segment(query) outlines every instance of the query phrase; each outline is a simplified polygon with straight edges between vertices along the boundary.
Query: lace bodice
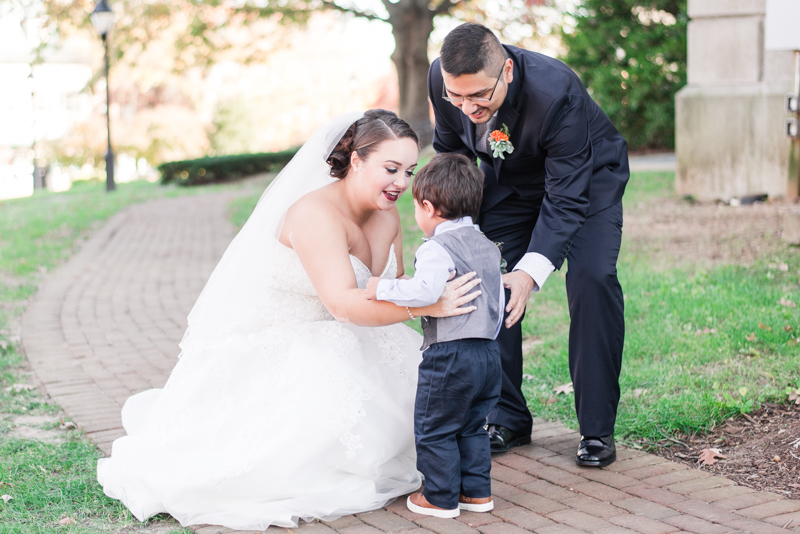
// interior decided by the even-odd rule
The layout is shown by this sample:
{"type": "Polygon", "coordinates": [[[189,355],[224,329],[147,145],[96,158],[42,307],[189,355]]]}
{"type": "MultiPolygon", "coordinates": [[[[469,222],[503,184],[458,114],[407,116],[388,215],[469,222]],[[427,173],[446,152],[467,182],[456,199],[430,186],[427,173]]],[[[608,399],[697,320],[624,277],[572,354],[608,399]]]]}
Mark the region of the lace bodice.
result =
{"type": "MultiPolygon", "coordinates": [[[[317,294],[297,255],[293,249],[283,246],[279,246],[279,256],[276,260],[277,269],[273,277],[272,289],[275,293],[269,297],[274,299],[274,306],[268,306],[266,312],[270,316],[264,318],[268,324],[276,324],[288,322],[300,322],[326,320],[332,320],[333,318],[322,303],[317,294]]],[[[358,288],[364,289],[369,279],[374,274],[356,257],[350,254],[350,259],[356,279],[358,288]]],[[[386,279],[393,279],[397,277],[397,261],[393,243],[389,251],[388,261],[380,277],[386,279]]]]}

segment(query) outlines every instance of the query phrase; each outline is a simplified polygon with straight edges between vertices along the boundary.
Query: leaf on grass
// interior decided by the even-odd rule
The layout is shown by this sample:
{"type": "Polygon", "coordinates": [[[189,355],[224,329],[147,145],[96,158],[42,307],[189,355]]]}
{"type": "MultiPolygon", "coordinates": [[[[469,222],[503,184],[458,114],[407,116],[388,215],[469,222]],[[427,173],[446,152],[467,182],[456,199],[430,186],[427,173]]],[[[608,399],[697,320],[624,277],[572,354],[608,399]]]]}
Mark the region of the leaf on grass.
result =
{"type": "Polygon", "coordinates": [[[9,345],[8,342],[4,340],[0,340],[0,349],[4,350],[8,350],[7,349],[9,345]]]}
{"type": "Polygon", "coordinates": [[[727,457],[721,454],[721,450],[713,448],[707,448],[700,451],[698,463],[703,464],[709,465],[713,465],[717,462],[717,458],[722,459],[727,459],[727,457]]]}
{"type": "Polygon", "coordinates": [[[72,518],[68,516],[66,516],[58,521],[59,526],[60,525],[74,525],[78,523],[72,518]]]}
{"type": "Polygon", "coordinates": [[[78,428],[76,424],[74,422],[70,421],[65,421],[61,418],[61,424],[59,428],[63,430],[77,429],[78,428]]]}
{"type": "Polygon", "coordinates": [[[766,323],[760,322],[758,326],[758,328],[764,330],[769,331],[771,332],[772,330],[773,329],[765,324],[766,323]]]}
{"type": "Polygon", "coordinates": [[[563,393],[566,394],[573,393],[574,390],[572,382],[565,384],[557,387],[553,389],[556,395],[563,393]]]}
{"type": "Polygon", "coordinates": [[[752,341],[756,340],[756,336],[754,332],[752,332],[747,336],[744,338],[748,341],[752,341]]]}
{"type": "Polygon", "coordinates": [[[534,380],[535,377],[533,375],[527,374],[523,374],[522,377],[525,380],[534,380]]]}
{"type": "Polygon", "coordinates": [[[18,393],[22,391],[27,391],[34,390],[36,386],[29,384],[13,384],[10,386],[5,388],[5,391],[18,393]]]}
{"type": "Polygon", "coordinates": [[[789,268],[787,263],[783,262],[785,263],[781,263],[778,265],[778,269],[783,272],[788,272],[789,268]]]}
{"type": "Polygon", "coordinates": [[[547,405],[553,404],[557,402],[557,399],[554,397],[552,396],[550,397],[544,401],[544,404],[547,405]]]}
{"type": "Polygon", "coordinates": [[[650,392],[649,391],[649,390],[645,388],[636,388],[633,393],[635,398],[639,399],[638,398],[645,395],[650,392]]]}
{"type": "Polygon", "coordinates": [[[9,495],[2,495],[0,498],[1,499],[6,503],[14,498],[9,495]]]}
{"type": "Polygon", "coordinates": [[[0,487],[4,486],[8,486],[12,488],[15,486],[11,483],[5,482],[0,482],[0,487]]]}
{"type": "Polygon", "coordinates": [[[790,391],[790,392],[788,396],[788,401],[791,402],[795,402],[796,404],[800,404],[800,389],[796,389],[798,390],[790,391]]]}
{"type": "Polygon", "coordinates": [[[695,333],[695,335],[701,335],[714,334],[718,331],[717,330],[716,328],[712,328],[706,327],[703,329],[697,329],[695,333]]]}
{"type": "Polygon", "coordinates": [[[797,307],[797,304],[790,300],[785,298],[781,298],[779,302],[780,305],[788,307],[795,308],[797,307]]]}

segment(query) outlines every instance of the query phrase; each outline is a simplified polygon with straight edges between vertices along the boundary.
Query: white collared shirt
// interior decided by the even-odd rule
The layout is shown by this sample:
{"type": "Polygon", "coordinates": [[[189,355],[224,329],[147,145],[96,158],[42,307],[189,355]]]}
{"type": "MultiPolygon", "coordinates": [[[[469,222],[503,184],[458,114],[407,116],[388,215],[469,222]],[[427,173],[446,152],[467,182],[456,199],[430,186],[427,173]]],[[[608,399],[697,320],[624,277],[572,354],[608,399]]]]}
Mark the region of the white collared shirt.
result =
{"type": "MultiPolygon", "coordinates": [[[[381,280],[378,284],[376,292],[378,300],[388,301],[400,306],[417,307],[423,307],[436,303],[440,297],[448,280],[451,271],[455,271],[455,265],[450,255],[441,245],[431,240],[426,240],[418,249],[415,255],[415,276],[410,279],[381,280]]],[[[470,226],[479,231],[478,225],[474,225],[471,217],[467,216],[462,218],[444,221],[435,228],[434,236],[449,231],[464,227],[470,226]]],[[[504,310],[505,302],[505,294],[501,283],[499,294],[500,310],[504,310]]],[[[501,312],[495,335],[496,336],[502,324],[503,314],[501,312]]]]}

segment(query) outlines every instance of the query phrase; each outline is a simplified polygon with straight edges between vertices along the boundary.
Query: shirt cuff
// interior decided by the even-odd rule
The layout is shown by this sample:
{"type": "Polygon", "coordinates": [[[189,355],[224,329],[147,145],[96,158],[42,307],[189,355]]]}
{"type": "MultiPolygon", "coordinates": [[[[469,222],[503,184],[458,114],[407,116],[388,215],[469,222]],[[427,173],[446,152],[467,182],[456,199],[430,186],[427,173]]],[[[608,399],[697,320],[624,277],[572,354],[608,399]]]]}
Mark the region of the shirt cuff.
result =
{"type": "Polygon", "coordinates": [[[388,279],[383,279],[378,282],[376,289],[376,300],[381,300],[386,301],[388,298],[388,293],[391,289],[392,280],[388,279]]]}
{"type": "Polygon", "coordinates": [[[513,270],[522,270],[531,276],[535,283],[534,292],[538,292],[543,286],[549,276],[555,269],[551,261],[543,255],[535,252],[531,252],[525,254],[521,260],[516,265],[513,270]]]}

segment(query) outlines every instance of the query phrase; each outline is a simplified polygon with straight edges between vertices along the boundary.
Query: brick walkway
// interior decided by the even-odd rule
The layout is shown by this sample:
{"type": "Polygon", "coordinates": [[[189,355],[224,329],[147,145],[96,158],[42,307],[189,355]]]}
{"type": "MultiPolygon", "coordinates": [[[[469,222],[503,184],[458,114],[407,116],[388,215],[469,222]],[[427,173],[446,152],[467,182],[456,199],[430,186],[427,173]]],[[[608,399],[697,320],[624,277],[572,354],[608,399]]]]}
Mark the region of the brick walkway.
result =
{"type": "MultiPolygon", "coordinates": [[[[65,266],[49,274],[23,317],[23,346],[43,388],[107,455],[113,440],[123,434],[119,414],[122,403],[133,393],[164,384],[176,360],[188,312],[234,232],[224,213],[230,195],[217,194],[157,201],[128,208],[111,219],[65,266]]],[[[756,534],[800,533],[800,503],[775,494],[752,491],[723,478],[635,450],[620,450],[618,461],[605,469],[583,469],[574,465],[573,454],[580,436],[557,424],[537,420],[533,432],[533,444],[494,458],[493,485],[496,507],[492,514],[465,513],[455,520],[428,518],[409,513],[402,498],[381,511],[349,516],[331,523],[311,523],[294,530],[307,534],[379,534],[383,532],[414,534],[580,534],[663,534],[681,531],[702,534],[745,532],[756,534]]],[[[194,528],[199,534],[234,533],[226,528],[207,526],[194,528]]],[[[271,527],[270,532],[285,534],[287,529],[271,527]]]]}

